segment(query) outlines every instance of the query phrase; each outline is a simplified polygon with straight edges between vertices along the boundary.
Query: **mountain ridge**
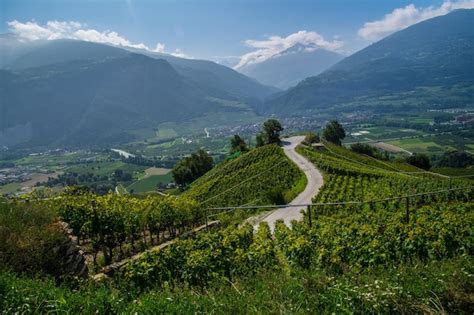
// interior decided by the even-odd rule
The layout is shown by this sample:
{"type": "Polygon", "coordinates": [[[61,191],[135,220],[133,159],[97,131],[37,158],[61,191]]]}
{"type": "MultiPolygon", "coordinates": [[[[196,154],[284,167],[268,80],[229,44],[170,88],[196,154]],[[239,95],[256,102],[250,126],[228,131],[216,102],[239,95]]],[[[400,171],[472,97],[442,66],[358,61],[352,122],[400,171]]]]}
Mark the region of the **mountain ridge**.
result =
{"type": "Polygon", "coordinates": [[[310,45],[296,44],[274,55],[263,62],[247,65],[238,69],[238,71],[248,76],[256,79],[264,84],[275,86],[282,89],[286,89],[295,85],[299,82],[307,77],[317,75],[344,58],[345,57],[337,53],[310,45]]]}
{"type": "MultiPolygon", "coordinates": [[[[472,68],[474,57],[474,33],[471,26],[474,19],[474,10],[456,10],[449,14],[421,22],[389,36],[363,49],[344,59],[319,75],[314,77],[310,77],[300,82],[297,86],[275,96],[267,102],[266,107],[267,112],[285,114],[309,110],[326,110],[338,105],[352,102],[356,99],[365,98],[372,98],[415,90],[416,88],[431,87],[449,88],[458,85],[472,85],[474,81],[474,74],[472,68]]],[[[462,95],[463,100],[472,103],[468,95],[462,95]]],[[[460,95],[453,95],[454,99],[460,95]]]]}
{"type": "MultiPolygon", "coordinates": [[[[56,145],[112,143],[135,140],[128,130],[144,127],[150,130],[162,122],[182,122],[200,117],[210,112],[234,111],[238,110],[252,112],[263,103],[263,98],[274,92],[274,88],[265,86],[231,69],[209,61],[189,60],[161,54],[150,56],[142,51],[138,53],[107,45],[71,40],[33,42],[31,46],[23,47],[21,43],[13,43],[14,48],[5,50],[9,56],[2,65],[0,75],[1,85],[0,96],[4,101],[0,103],[0,144],[10,146],[19,145],[56,145]],[[239,109],[222,106],[215,99],[241,102],[244,106],[239,109]],[[18,56],[14,58],[14,49],[20,49],[18,56]]],[[[9,39],[4,35],[2,44],[9,39]]]]}

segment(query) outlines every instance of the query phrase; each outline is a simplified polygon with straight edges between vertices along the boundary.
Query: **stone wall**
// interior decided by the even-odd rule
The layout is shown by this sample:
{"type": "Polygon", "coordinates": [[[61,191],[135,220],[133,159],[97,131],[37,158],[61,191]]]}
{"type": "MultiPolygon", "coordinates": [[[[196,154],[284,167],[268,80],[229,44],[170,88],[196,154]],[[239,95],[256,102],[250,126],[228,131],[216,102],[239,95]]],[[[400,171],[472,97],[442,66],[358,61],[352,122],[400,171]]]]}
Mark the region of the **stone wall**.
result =
{"type": "Polygon", "coordinates": [[[61,229],[62,229],[66,236],[66,239],[64,243],[54,249],[54,251],[59,257],[63,257],[61,274],[71,274],[81,278],[87,278],[89,273],[88,267],[86,261],[86,257],[84,253],[78,245],[77,237],[72,234],[72,229],[69,228],[68,224],[64,222],[60,222],[61,229]]]}

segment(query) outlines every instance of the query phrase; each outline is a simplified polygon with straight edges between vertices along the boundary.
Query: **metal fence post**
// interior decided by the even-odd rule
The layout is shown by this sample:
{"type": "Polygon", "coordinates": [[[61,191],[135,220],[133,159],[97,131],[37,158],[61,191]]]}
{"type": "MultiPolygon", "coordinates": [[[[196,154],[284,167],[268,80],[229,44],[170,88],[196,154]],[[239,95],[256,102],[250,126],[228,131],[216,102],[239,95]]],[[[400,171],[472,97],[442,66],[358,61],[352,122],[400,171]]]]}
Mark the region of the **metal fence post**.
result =
{"type": "Polygon", "coordinates": [[[406,197],[406,223],[409,223],[410,218],[409,217],[409,197],[406,197]]]}
{"type": "Polygon", "coordinates": [[[309,206],[307,206],[307,210],[309,222],[309,226],[312,227],[312,222],[311,211],[311,207],[309,206]]]}

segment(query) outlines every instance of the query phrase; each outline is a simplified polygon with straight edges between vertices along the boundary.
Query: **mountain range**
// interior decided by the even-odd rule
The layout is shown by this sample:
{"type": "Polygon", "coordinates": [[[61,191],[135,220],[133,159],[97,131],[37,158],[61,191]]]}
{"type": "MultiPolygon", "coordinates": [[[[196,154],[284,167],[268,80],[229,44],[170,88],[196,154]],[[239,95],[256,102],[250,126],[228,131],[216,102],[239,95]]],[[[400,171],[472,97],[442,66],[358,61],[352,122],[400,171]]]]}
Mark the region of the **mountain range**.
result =
{"type": "Polygon", "coordinates": [[[282,89],[286,89],[296,85],[302,80],[308,77],[317,75],[344,58],[341,54],[310,45],[296,44],[291,47],[283,51],[276,54],[270,58],[262,62],[249,64],[237,69],[240,72],[248,76],[256,79],[264,84],[277,87],[282,89]]]}
{"type": "MultiPolygon", "coordinates": [[[[332,116],[359,111],[392,112],[437,108],[474,106],[474,10],[456,10],[449,14],[421,22],[389,36],[341,60],[318,75],[307,78],[285,91],[263,84],[259,81],[284,87],[293,85],[303,73],[304,68],[314,74],[342,57],[334,53],[308,46],[296,45],[263,63],[239,70],[257,78],[252,78],[229,68],[210,61],[179,58],[165,54],[88,42],[68,40],[35,41],[25,42],[10,34],[0,35],[0,146],[74,146],[105,145],[143,140],[143,131],[154,132],[160,123],[169,122],[184,124],[193,119],[200,119],[210,113],[222,118],[240,114],[283,117],[324,112],[332,116]]],[[[228,124],[229,119],[221,122],[217,118],[213,124],[228,124]]]]}
{"type": "Polygon", "coordinates": [[[305,111],[316,112],[325,111],[340,112],[340,110],[351,111],[372,107],[376,110],[388,110],[398,106],[402,109],[443,106],[457,107],[474,104],[474,10],[457,10],[445,15],[421,22],[391,35],[351,55],[317,76],[309,77],[287,91],[278,94],[268,101],[265,108],[268,113],[276,113],[280,115],[287,115],[305,111]]]}
{"type": "Polygon", "coordinates": [[[264,85],[233,70],[210,61],[185,59],[172,56],[141,51],[140,53],[96,43],[67,40],[46,41],[21,43],[10,36],[2,36],[2,61],[0,73],[0,114],[0,145],[84,145],[134,141],[133,130],[153,129],[161,122],[183,122],[210,113],[236,111],[251,112],[262,103],[264,98],[278,90],[264,85]],[[241,103],[241,106],[227,106],[228,101],[241,103]]]}

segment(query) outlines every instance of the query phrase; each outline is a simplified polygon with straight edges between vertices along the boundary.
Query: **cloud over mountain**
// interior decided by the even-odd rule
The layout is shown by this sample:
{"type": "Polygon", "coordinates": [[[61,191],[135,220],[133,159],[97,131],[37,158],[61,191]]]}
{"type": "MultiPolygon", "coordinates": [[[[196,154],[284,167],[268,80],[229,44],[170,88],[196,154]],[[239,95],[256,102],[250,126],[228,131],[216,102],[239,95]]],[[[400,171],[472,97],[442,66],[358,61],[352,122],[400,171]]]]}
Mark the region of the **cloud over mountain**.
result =
{"type": "MultiPolygon", "coordinates": [[[[24,23],[16,20],[8,22],[9,30],[23,40],[46,40],[69,39],[79,40],[91,42],[107,44],[117,46],[137,48],[153,52],[165,53],[165,44],[158,42],[154,48],[151,48],[143,43],[134,43],[114,31],[107,30],[101,31],[89,28],[84,24],[74,21],[48,21],[46,24],[42,25],[34,21],[29,21],[24,23]]],[[[170,54],[179,57],[191,58],[178,49],[173,52],[167,52],[170,54]]]]}
{"type": "Polygon", "coordinates": [[[289,48],[299,44],[312,47],[311,49],[315,50],[321,48],[331,51],[338,51],[343,46],[343,42],[338,40],[329,41],[317,32],[302,30],[284,37],[278,36],[271,36],[264,40],[246,40],[245,43],[249,47],[257,49],[240,57],[239,63],[233,69],[238,69],[251,64],[261,63],[289,48]]]}
{"type": "Polygon", "coordinates": [[[364,39],[374,41],[386,36],[392,33],[406,28],[422,21],[446,14],[457,9],[470,9],[474,8],[474,0],[448,1],[443,2],[439,7],[430,6],[428,7],[416,7],[413,3],[402,8],[395,9],[390,13],[385,15],[383,19],[365,23],[363,27],[358,32],[359,36],[364,39]]]}

